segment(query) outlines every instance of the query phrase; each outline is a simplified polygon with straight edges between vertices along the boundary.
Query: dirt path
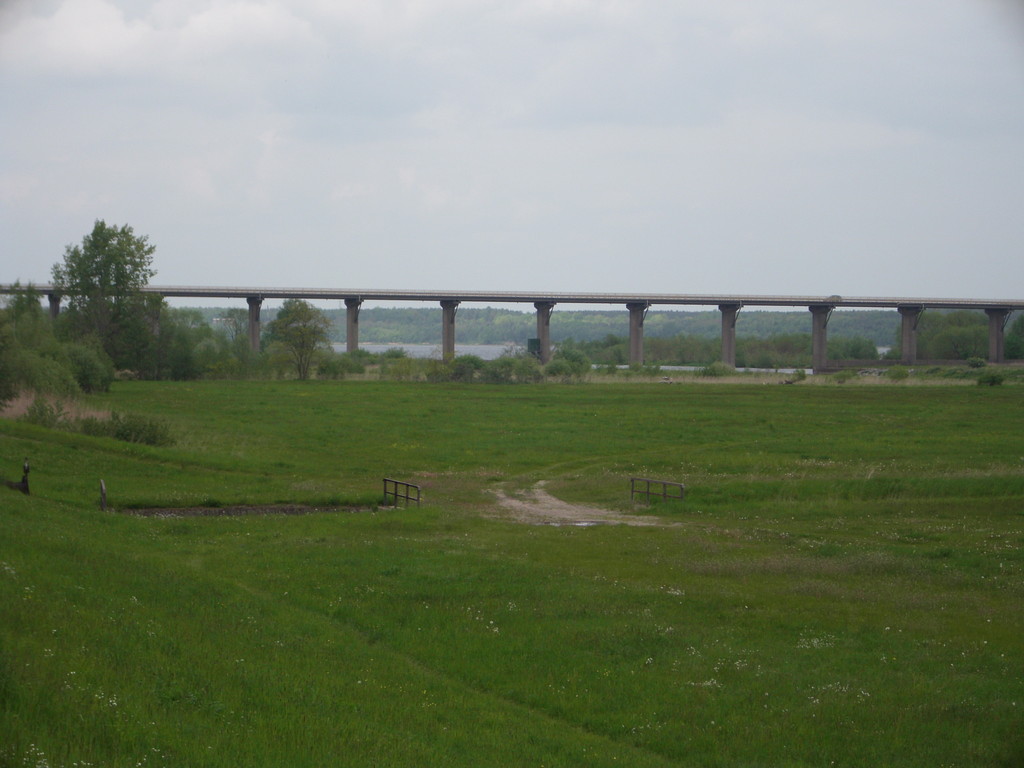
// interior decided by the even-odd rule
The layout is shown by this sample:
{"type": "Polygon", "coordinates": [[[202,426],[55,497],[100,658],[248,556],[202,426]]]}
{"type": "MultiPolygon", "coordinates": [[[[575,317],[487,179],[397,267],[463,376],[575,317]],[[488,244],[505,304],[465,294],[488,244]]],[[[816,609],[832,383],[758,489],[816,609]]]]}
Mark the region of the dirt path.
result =
{"type": "Polygon", "coordinates": [[[500,489],[493,491],[497,499],[501,516],[510,517],[525,524],[576,526],[611,525],[654,526],[675,525],[652,517],[626,514],[596,507],[572,504],[553,497],[544,488],[544,482],[540,481],[531,489],[515,496],[510,496],[500,489]]]}

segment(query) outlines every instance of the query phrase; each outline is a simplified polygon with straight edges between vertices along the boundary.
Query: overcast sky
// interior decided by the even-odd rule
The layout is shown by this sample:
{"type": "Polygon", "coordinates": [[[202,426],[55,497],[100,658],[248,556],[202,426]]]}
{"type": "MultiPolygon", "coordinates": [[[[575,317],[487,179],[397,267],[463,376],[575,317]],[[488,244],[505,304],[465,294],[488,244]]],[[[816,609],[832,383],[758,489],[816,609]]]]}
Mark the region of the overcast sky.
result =
{"type": "Polygon", "coordinates": [[[1021,299],[1024,295],[1024,3],[1016,0],[419,0],[374,3],[364,0],[0,0],[0,282],[47,282],[67,243],[79,243],[97,219],[131,226],[156,246],[154,285],[848,295],[1021,299]]]}

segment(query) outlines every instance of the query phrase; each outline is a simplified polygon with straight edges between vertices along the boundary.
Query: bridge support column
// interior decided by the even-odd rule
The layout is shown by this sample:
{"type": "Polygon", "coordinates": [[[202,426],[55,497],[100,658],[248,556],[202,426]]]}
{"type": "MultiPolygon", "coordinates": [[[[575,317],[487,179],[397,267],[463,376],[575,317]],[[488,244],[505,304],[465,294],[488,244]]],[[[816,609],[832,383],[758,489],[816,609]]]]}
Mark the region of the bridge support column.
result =
{"type": "Polygon", "coordinates": [[[725,304],[718,307],[722,314],[721,323],[721,354],[722,362],[731,367],[736,367],[736,346],[735,329],[737,317],[742,305],[738,304],[725,304]]]}
{"type": "Polygon", "coordinates": [[[814,373],[822,372],[827,367],[827,325],[835,306],[829,305],[813,305],[808,308],[812,314],[812,368],[814,373]]]}
{"type": "Polygon", "coordinates": [[[46,295],[47,296],[49,307],[49,312],[52,319],[56,319],[59,315],[61,307],[61,302],[62,298],[60,294],[52,293],[46,295]]]}
{"type": "Polygon", "coordinates": [[[346,352],[353,353],[357,351],[359,347],[359,316],[362,300],[353,298],[344,300],[346,308],[346,352]]]}
{"type": "Polygon", "coordinates": [[[442,300],[440,303],[443,311],[442,324],[442,359],[449,362],[455,358],[455,319],[460,302],[452,300],[442,300]]]}
{"type": "Polygon", "coordinates": [[[1011,313],[1011,309],[1001,308],[986,308],[985,312],[989,319],[989,343],[988,362],[998,363],[1004,362],[1004,330],[1011,313]]]}
{"type": "Polygon", "coordinates": [[[629,365],[643,365],[644,361],[643,336],[643,326],[646,314],[649,307],[649,302],[631,302],[626,305],[630,315],[629,326],[629,365]]]}
{"type": "Polygon", "coordinates": [[[920,317],[924,310],[924,306],[899,306],[898,311],[901,316],[901,363],[908,365],[916,364],[917,354],[917,328],[920,317]]]}
{"type": "Polygon", "coordinates": [[[251,351],[259,353],[260,348],[260,313],[262,301],[262,297],[256,296],[251,296],[246,298],[248,306],[248,333],[251,351]]]}
{"type": "Polygon", "coordinates": [[[542,365],[546,365],[551,359],[550,322],[551,313],[555,305],[553,302],[534,302],[537,315],[537,336],[539,344],[539,360],[542,365]]]}

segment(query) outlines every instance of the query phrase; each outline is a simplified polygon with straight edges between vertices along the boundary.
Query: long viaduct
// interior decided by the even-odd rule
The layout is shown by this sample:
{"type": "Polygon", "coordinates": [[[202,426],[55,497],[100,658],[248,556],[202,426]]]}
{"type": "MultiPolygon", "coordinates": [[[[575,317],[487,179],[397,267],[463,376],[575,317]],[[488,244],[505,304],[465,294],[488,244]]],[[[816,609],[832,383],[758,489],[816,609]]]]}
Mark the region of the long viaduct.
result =
{"type": "MultiPolygon", "coordinates": [[[[806,307],[810,313],[813,370],[820,371],[827,367],[827,327],[832,312],[837,308],[885,308],[897,310],[901,318],[902,363],[913,364],[917,361],[916,345],[918,320],[925,309],[960,309],[984,311],[988,317],[988,361],[996,363],[1004,362],[1004,332],[1011,312],[1024,309],[1024,300],[979,300],[975,299],[817,296],[677,294],[551,293],[457,291],[294,289],[233,287],[146,286],[142,292],[177,298],[234,298],[246,300],[249,314],[248,332],[252,349],[258,349],[260,337],[260,312],[263,301],[269,299],[343,300],[346,307],[347,350],[358,349],[360,308],[365,301],[433,302],[441,305],[442,355],[446,360],[455,357],[456,310],[463,303],[530,303],[535,307],[540,360],[546,363],[551,357],[550,325],[553,308],[559,304],[605,304],[625,306],[629,314],[629,358],[631,364],[643,364],[643,327],[647,312],[654,305],[677,306],[717,306],[721,314],[721,360],[734,367],[736,356],[736,323],[742,307],[806,307]]],[[[59,313],[62,298],[51,285],[35,285],[33,289],[48,296],[50,312],[55,316],[59,313]]],[[[0,293],[14,292],[15,286],[0,286],[0,293]]]]}

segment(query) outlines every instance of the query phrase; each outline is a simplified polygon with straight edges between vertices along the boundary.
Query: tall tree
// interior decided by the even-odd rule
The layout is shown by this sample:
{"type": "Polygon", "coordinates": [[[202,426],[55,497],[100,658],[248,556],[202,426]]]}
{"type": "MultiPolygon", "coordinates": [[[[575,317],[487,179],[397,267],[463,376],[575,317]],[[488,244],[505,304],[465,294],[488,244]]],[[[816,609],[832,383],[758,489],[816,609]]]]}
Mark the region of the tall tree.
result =
{"type": "Polygon", "coordinates": [[[977,311],[959,310],[946,312],[929,310],[922,315],[918,327],[918,358],[925,360],[966,360],[972,357],[986,358],[988,350],[988,340],[987,319],[983,313],[977,311]]]}
{"type": "Polygon", "coordinates": [[[0,308],[0,408],[17,394],[15,362],[13,356],[15,345],[14,329],[9,321],[7,312],[0,308]]]}
{"type": "Polygon", "coordinates": [[[312,363],[318,351],[326,347],[329,339],[330,321],[325,314],[305,301],[298,299],[289,299],[284,302],[276,317],[268,326],[268,332],[271,343],[286,354],[294,365],[298,378],[304,380],[308,378],[312,363]]]}
{"type": "Polygon", "coordinates": [[[97,220],[91,233],[84,237],[81,245],[67,245],[62,261],[52,267],[52,280],[55,290],[67,299],[66,324],[70,326],[72,334],[81,337],[95,337],[119,366],[129,365],[143,358],[145,346],[152,343],[159,308],[144,301],[140,291],[155,273],[151,266],[155,247],[149,243],[147,236],[136,236],[130,226],[107,225],[103,220],[97,220]]]}

